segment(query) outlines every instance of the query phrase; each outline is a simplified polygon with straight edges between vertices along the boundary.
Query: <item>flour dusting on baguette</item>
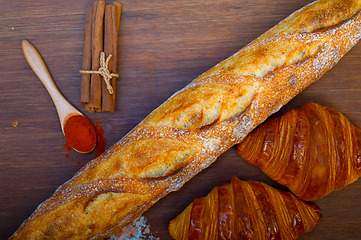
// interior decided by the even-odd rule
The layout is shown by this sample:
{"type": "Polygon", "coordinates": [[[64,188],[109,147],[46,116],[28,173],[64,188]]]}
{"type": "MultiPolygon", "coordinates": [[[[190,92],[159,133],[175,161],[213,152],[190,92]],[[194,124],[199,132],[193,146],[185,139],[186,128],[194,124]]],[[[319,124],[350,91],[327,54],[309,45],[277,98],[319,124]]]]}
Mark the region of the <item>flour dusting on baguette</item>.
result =
{"type": "Polygon", "coordinates": [[[310,84],[317,80],[340,60],[360,39],[361,25],[361,0],[328,1],[319,0],[297,11],[236,53],[197,78],[183,89],[174,94],[124,137],[103,154],[86,165],[71,179],[58,188],[54,195],[42,203],[14,234],[11,239],[55,238],[60,239],[102,239],[119,230],[139,216],[157,201],[172,191],[176,191],[187,181],[215,161],[218,156],[235,144],[240,142],[246,135],[310,84]]]}

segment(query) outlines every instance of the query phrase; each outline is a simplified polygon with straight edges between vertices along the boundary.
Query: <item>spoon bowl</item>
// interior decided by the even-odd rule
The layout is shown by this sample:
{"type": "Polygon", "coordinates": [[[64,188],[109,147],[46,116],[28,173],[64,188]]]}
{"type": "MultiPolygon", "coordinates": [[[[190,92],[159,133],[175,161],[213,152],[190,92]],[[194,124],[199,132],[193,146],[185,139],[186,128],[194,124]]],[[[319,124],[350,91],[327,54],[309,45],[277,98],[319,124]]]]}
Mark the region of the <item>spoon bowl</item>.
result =
{"type": "Polygon", "coordinates": [[[87,125],[89,126],[91,125],[93,129],[89,129],[91,132],[91,134],[95,134],[95,130],[93,126],[88,119],[80,112],[67,101],[60,92],[55,84],[45,63],[39,52],[37,50],[30,42],[24,39],[22,42],[22,50],[25,57],[28,63],[45,87],[50,95],[54,103],[57,110],[61,126],[62,131],[70,146],[76,151],[82,153],[89,153],[95,148],[96,144],[96,139],[93,146],[85,151],[80,150],[73,146],[71,144],[68,140],[64,130],[67,122],[71,117],[76,116],[83,116],[85,121],[89,122],[87,125]]]}

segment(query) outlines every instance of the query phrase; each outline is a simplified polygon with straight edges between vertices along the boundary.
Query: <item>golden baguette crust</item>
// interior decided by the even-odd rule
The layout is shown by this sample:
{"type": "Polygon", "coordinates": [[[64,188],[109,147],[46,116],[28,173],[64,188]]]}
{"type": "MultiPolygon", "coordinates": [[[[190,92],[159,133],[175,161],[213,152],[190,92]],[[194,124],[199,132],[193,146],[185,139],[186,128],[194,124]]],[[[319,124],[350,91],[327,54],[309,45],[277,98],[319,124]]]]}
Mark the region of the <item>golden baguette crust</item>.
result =
{"type": "Polygon", "coordinates": [[[232,56],[203,74],[175,94],[153,112],[123,138],[102,155],[87,164],[72,178],[57,189],[53,196],[39,205],[35,211],[20,227],[10,239],[101,239],[121,228],[148,209],[158,200],[170,192],[177,190],[188,180],[215,161],[218,156],[232,146],[240,141],[253,129],[327,71],[353,46],[358,42],[361,32],[361,18],[360,9],[361,1],[341,1],[332,0],[315,2],[296,12],[232,56]]]}

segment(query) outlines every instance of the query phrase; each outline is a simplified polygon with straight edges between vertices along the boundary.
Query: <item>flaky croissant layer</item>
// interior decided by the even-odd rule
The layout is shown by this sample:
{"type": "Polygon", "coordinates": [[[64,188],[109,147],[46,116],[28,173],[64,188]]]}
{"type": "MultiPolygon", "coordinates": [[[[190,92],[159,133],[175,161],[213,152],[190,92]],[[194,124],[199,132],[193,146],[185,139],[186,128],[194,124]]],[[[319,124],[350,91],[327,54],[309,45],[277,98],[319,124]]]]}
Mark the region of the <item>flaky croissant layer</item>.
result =
{"type": "Polygon", "coordinates": [[[261,239],[265,240],[272,239],[296,239],[304,233],[312,230],[317,223],[321,221],[321,215],[318,213],[319,209],[317,205],[304,202],[296,197],[291,193],[275,189],[263,183],[256,181],[242,181],[236,177],[233,177],[231,183],[223,184],[216,187],[205,197],[196,199],[179,215],[170,222],[169,229],[170,234],[175,240],[201,239],[205,240],[210,239],[214,240],[221,239],[252,239],[257,240],[261,239]]]}
{"type": "Polygon", "coordinates": [[[338,190],[358,179],[361,174],[361,129],[349,121],[345,116],[335,109],[330,107],[324,106],[314,103],[306,103],[301,108],[290,111],[280,117],[268,120],[251,133],[244,141],[237,146],[237,150],[241,157],[250,163],[258,167],[270,177],[280,183],[288,187],[295,195],[304,200],[311,201],[319,199],[325,196],[334,190],[338,190]]]}

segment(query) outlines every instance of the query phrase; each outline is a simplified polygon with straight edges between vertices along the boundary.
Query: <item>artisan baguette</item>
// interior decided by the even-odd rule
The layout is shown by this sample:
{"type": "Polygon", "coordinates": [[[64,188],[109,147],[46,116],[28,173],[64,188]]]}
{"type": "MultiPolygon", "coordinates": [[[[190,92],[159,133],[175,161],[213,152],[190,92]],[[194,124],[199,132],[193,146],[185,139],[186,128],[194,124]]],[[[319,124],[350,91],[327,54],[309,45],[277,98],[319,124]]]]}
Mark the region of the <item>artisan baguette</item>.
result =
{"type": "Polygon", "coordinates": [[[145,211],[157,201],[172,191],[176,191],[186,182],[199,172],[210,165],[222,153],[239,142],[258,125],[288,102],[310,84],[314,82],[338,62],[340,58],[360,40],[361,26],[360,1],[320,0],[300,9],[232,56],[217,65],[197,78],[156,109],[123,138],[102,155],[88,163],[72,178],[57,189],[53,196],[39,205],[35,211],[20,227],[10,239],[101,239],[120,229],[145,211]]]}

